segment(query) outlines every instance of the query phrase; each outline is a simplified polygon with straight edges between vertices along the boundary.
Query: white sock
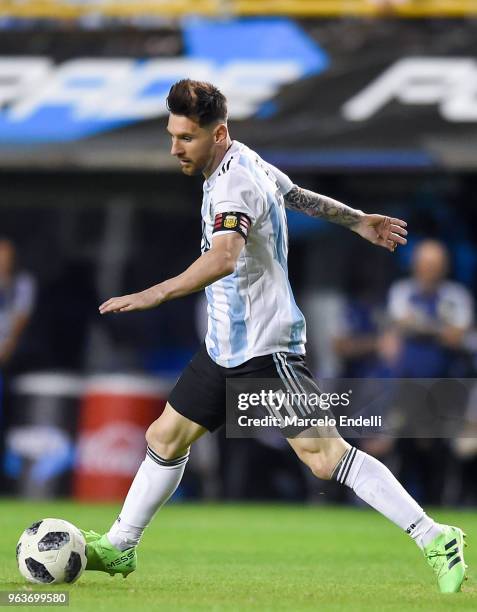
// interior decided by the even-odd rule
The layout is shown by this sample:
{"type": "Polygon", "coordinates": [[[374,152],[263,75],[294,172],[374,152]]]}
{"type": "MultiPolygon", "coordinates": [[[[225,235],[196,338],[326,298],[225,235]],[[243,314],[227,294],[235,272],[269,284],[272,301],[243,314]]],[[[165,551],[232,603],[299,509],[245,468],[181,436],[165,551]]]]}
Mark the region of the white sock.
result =
{"type": "Polygon", "coordinates": [[[182,478],[189,455],[189,453],[181,457],[170,460],[164,460],[148,446],[146,456],[139,469],[130,487],[120,514],[107,535],[110,542],[120,550],[125,550],[138,544],[143,532],[159,508],[170,498],[177,488],[182,478]]]}
{"type": "Polygon", "coordinates": [[[435,523],[406,491],[386,466],[373,457],[351,446],[335,468],[333,476],[337,481],[351,488],[359,497],[410,535],[421,549],[442,532],[439,524],[435,523]]]}

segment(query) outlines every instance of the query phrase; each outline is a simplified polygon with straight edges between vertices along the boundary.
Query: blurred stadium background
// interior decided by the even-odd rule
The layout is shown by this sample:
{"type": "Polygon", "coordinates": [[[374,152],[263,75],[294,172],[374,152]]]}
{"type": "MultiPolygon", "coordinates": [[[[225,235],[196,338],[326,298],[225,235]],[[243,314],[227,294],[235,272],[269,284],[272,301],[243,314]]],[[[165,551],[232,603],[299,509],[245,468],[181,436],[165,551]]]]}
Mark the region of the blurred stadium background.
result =
{"type": "MultiPolygon", "coordinates": [[[[96,306],[112,295],[136,291],[182,271],[199,254],[201,178],[184,178],[169,153],[164,99],[172,82],[185,76],[213,81],[229,96],[232,134],[288,173],[295,182],[369,212],[380,212],[408,220],[410,244],[393,255],[378,250],[335,226],[290,213],[290,277],[307,319],[310,361],[318,378],[340,376],[476,377],[477,347],[473,300],[477,287],[477,154],[477,2],[473,0],[198,0],[192,1],[0,0],[0,356],[2,379],[2,494],[47,499],[65,496],[84,501],[121,500],[145,452],[144,431],[163,406],[170,386],[199,344],[204,330],[204,299],[198,294],[145,313],[100,318],[96,306]],[[418,293],[407,297],[416,325],[412,334],[402,332],[403,278],[434,287],[425,299],[418,293]]],[[[311,480],[281,439],[228,440],[221,431],[198,442],[176,499],[306,501],[351,503],[345,491],[311,480]]],[[[471,396],[466,407],[467,438],[363,440],[359,443],[388,463],[421,503],[461,506],[476,505],[477,411],[471,396]]]]}

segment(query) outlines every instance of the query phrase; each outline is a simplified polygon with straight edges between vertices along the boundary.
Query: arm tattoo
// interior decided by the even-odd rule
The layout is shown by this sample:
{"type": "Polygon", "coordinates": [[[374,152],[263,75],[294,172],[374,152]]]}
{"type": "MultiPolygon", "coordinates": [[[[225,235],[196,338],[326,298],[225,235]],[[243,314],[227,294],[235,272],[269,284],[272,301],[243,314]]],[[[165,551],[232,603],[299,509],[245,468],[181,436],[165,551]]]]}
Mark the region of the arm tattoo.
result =
{"type": "Polygon", "coordinates": [[[324,219],[350,228],[359,221],[363,213],[333,199],[296,186],[294,186],[284,197],[286,207],[292,210],[299,211],[311,216],[324,219]]]}

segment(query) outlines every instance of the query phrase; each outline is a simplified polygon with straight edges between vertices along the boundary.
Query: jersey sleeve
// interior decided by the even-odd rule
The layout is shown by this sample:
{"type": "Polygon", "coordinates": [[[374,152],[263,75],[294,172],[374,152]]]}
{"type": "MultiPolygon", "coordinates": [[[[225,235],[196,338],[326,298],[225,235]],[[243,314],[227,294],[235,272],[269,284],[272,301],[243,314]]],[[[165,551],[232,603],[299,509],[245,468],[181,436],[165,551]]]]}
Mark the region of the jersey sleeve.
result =
{"type": "Polygon", "coordinates": [[[276,180],[282,195],[286,195],[292,188],[294,184],[289,177],[280,170],[274,166],[268,163],[266,163],[268,169],[274,176],[276,180]]]}
{"type": "Polygon", "coordinates": [[[240,233],[246,240],[250,229],[264,208],[262,194],[247,171],[240,167],[235,167],[223,175],[217,178],[213,196],[214,236],[221,234],[235,231],[240,233]]]}

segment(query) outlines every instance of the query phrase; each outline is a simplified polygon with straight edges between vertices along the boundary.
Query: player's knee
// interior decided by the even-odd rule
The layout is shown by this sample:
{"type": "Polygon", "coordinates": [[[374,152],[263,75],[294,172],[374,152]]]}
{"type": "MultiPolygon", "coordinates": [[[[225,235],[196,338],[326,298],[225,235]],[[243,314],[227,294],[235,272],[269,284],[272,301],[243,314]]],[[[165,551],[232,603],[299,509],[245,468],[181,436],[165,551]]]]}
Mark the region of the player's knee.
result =
{"type": "Polygon", "coordinates": [[[160,419],[159,419],[150,425],[145,435],[148,446],[152,448],[160,457],[166,460],[170,460],[180,456],[186,453],[188,448],[183,448],[178,439],[174,429],[160,423],[160,419]]]}

